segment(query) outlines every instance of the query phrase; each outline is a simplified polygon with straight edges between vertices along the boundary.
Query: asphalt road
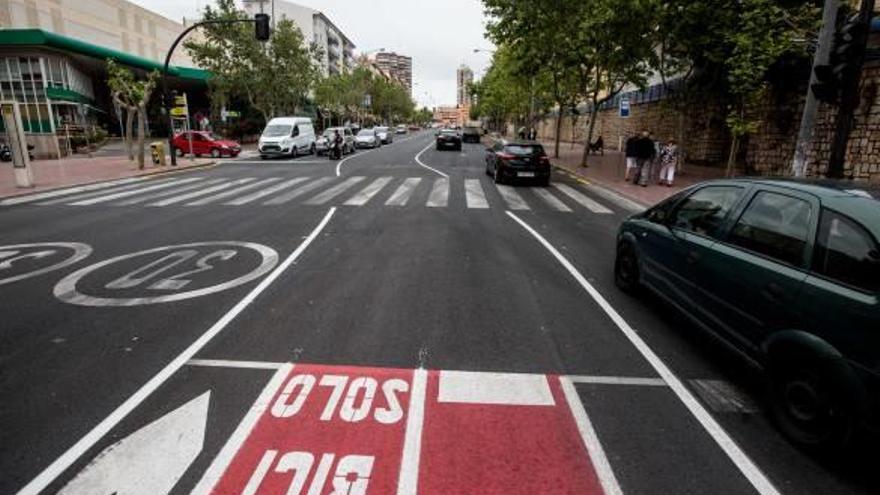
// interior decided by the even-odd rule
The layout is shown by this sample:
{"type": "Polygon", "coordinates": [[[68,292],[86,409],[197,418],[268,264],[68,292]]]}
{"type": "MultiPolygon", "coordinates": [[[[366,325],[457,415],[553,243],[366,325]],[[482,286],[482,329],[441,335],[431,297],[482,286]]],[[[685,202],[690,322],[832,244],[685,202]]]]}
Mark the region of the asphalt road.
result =
{"type": "Polygon", "coordinates": [[[792,448],[770,425],[760,400],[760,375],[652,298],[625,296],[614,287],[612,272],[616,228],[630,211],[607,193],[557,174],[551,187],[496,187],[483,171],[483,146],[466,144],[462,152],[433,150],[431,133],[418,133],[336,163],[321,157],[263,161],[245,157],[203,170],[40,195],[0,203],[0,493],[319,493],[555,493],[869,493],[879,488],[871,470],[818,461],[792,448]]]}

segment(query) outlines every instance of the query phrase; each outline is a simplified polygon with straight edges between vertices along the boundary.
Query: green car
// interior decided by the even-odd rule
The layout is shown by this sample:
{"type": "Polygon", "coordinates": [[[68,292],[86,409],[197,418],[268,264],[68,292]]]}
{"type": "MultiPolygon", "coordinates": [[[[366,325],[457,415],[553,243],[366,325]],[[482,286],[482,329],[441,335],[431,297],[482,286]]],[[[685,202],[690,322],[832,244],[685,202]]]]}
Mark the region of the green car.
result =
{"type": "Polygon", "coordinates": [[[862,428],[880,431],[880,195],[879,186],[843,181],[816,181],[737,179],[700,183],[623,222],[618,233],[614,280],[621,289],[632,293],[643,287],[670,303],[701,328],[712,333],[767,373],[770,408],[782,433],[800,445],[820,451],[845,447],[862,428]]]}

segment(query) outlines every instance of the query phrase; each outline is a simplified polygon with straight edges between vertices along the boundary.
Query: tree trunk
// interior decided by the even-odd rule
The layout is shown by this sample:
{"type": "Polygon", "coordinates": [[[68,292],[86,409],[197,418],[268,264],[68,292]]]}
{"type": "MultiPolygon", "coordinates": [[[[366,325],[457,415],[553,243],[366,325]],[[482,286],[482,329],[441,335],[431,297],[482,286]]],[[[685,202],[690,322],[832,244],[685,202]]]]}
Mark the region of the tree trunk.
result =
{"type": "Polygon", "coordinates": [[[127,156],[129,161],[134,161],[134,150],[132,141],[133,139],[133,125],[134,113],[130,107],[127,106],[123,108],[126,113],[126,122],[123,137],[126,149],[127,156]]]}
{"type": "Polygon", "coordinates": [[[735,166],[736,158],[738,154],[740,139],[738,135],[733,135],[728,160],[726,172],[726,177],[732,177],[734,172],[735,166]]]}
{"type": "Polygon", "coordinates": [[[558,109],[556,121],[555,136],[555,143],[554,158],[559,158],[559,152],[561,136],[561,126],[563,118],[562,113],[562,105],[560,104],[558,109]]]}
{"type": "Polygon", "coordinates": [[[592,100],[592,110],[588,122],[588,126],[585,140],[584,149],[581,162],[582,167],[588,167],[588,160],[590,149],[590,145],[592,141],[592,137],[594,130],[596,119],[598,115],[597,93],[594,92],[592,100]]]}
{"type": "Polygon", "coordinates": [[[137,154],[138,169],[144,169],[144,160],[145,162],[144,154],[145,128],[146,110],[145,105],[141,104],[138,108],[138,131],[137,154]]]}

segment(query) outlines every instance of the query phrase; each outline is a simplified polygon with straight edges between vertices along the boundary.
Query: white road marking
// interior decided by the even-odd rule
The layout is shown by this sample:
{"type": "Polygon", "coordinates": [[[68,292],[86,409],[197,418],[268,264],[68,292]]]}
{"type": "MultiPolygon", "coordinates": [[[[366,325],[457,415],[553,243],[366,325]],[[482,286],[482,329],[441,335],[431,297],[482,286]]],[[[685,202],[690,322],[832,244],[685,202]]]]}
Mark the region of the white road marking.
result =
{"type": "Polygon", "coordinates": [[[487,200],[479,179],[465,179],[465,185],[466,203],[468,208],[477,208],[481,209],[489,207],[487,200]]]}
{"type": "Polygon", "coordinates": [[[414,370],[409,406],[407,412],[406,426],[397,494],[402,495],[417,495],[422,436],[426,393],[427,371],[421,368],[414,370]]]}
{"type": "Polygon", "coordinates": [[[147,206],[166,206],[174,204],[178,204],[200,196],[204,196],[219,191],[242,184],[253,181],[255,178],[242,178],[203,189],[176,196],[170,197],[170,198],[147,204],[147,206]]]}
{"type": "Polygon", "coordinates": [[[186,364],[190,366],[211,367],[246,369],[266,369],[273,370],[278,369],[288,363],[276,362],[253,361],[218,360],[209,359],[192,359],[186,364]]]}
{"type": "Polygon", "coordinates": [[[275,193],[302,182],[308,180],[307,176],[288,180],[280,183],[273,186],[227,202],[224,204],[238,206],[243,205],[264,197],[275,193]]]}
{"type": "Polygon", "coordinates": [[[530,207],[513,187],[506,185],[496,185],[497,189],[511,210],[529,210],[530,207]]]}
{"type": "Polygon", "coordinates": [[[97,190],[146,181],[153,177],[137,177],[85,185],[61,189],[57,189],[40,193],[12,197],[0,201],[0,206],[7,206],[26,203],[33,202],[56,197],[97,190]]]}
{"type": "Polygon", "coordinates": [[[589,456],[591,462],[596,472],[605,495],[621,495],[622,491],[600,441],[571,380],[563,376],[559,378],[561,387],[589,456]]]}
{"type": "Polygon", "coordinates": [[[731,413],[750,414],[757,413],[759,409],[752,399],[743,391],[728,382],[723,380],[701,379],[693,379],[689,381],[698,394],[707,404],[713,411],[721,413],[731,413]]]}
{"type": "Polygon", "coordinates": [[[49,266],[41,267],[0,279],[0,285],[10,283],[40,275],[69,266],[88,257],[93,251],[92,247],[83,243],[60,242],[52,243],[37,243],[0,246],[0,251],[8,253],[14,253],[0,258],[0,271],[14,267],[16,259],[34,258],[34,255],[28,256],[28,252],[33,253],[37,251],[52,251],[56,248],[63,248],[71,250],[71,255],[65,259],[49,266]]]}
{"type": "Polygon", "coordinates": [[[645,210],[646,206],[642,205],[604,187],[593,184],[589,186],[590,191],[617,205],[626,210],[633,212],[640,212],[645,210]]]}
{"type": "Polygon", "coordinates": [[[380,177],[369,184],[343,204],[353,206],[360,206],[366,204],[392,180],[392,177],[380,177]]]}
{"type": "Polygon", "coordinates": [[[265,205],[276,205],[288,202],[296,198],[319,188],[334,180],[334,177],[322,177],[286,193],[271,199],[263,203],[265,205]]]}
{"type": "Polygon", "coordinates": [[[603,310],[632,344],[668,385],[685,406],[759,493],[767,495],[780,493],[761,470],[736,443],[732,438],[682,382],[610,304],[564,256],[540,234],[513,213],[507,210],[506,214],[519,224],[546,248],[603,310]]]}
{"type": "Polygon", "coordinates": [[[547,203],[551,207],[559,211],[566,212],[571,212],[571,209],[548,191],[543,188],[533,188],[534,193],[547,203]]]}
{"type": "Polygon", "coordinates": [[[199,178],[188,178],[178,180],[175,182],[156,184],[127,191],[114,193],[80,201],[74,202],[68,204],[75,206],[93,205],[139,194],[146,192],[177,186],[182,184],[202,180],[199,178]]]}
{"type": "Polygon", "coordinates": [[[449,178],[440,178],[436,179],[433,186],[426,204],[427,207],[448,207],[449,191],[449,178]]]}
{"type": "Polygon", "coordinates": [[[206,205],[213,202],[235,196],[244,192],[264,186],[280,180],[280,178],[268,178],[256,182],[247,184],[239,187],[206,197],[204,197],[192,202],[186,203],[186,206],[191,206],[206,205]]]}
{"type": "Polygon", "coordinates": [[[394,192],[385,204],[391,206],[405,206],[410,198],[412,196],[421,180],[421,178],[407,178],[394,192]]]}
{"type": "Polygon", "coordinates": [[[574,383],[609,385],[655,386],[667,386],[666,382],[662,378],[639,377],[600,376],[568,375],[565,377],[574,383]]]}
{"type": "MultiPolygon", "coordinates": [[[[70,202],[78,201],[95,197],[102,196],[105,194],[112,194],[141,188],[145,184],[135,183],[107,190],[103,190],[98,192],[91,192],[69,196],[58,199],[54,199],[37,203],[41,205],[53,205],[70,202]]],[[[151,184],[167,183],[176,181],[179,179],[171,178],[151,180],[151,184]]]]}
{"type": "Polygon", "coordinates": [[[350,155],[346,158],[344,158],[337,163],[335,171],[338,178],[341,174],[341,168],[344,163],[353,158],[357,157],[362,156],[371,152],[381,149],[377,147],[366,151],[359,151],[355,153],[350,155]]]}
{"type": "Polygon", "coordinates": [[[419,165],[440,175],[443,177],[447,178],[450,177],[446,174],[425,164],[425,163],[420,160],[420,156],[431,147],[435,145],[433,139],[428,145],[415,155],[414,159],[419,165]]]}
{"type": "Polygon", "coordinates": [[[191,184],[173,189],[145,195],[146,196],[139,196],[115,203],[115,205],[121,206],[132,205],[155,200],[160,198],[173,196],[184,192],[215,185],[226,180],[225,178],[217,178],[203,181],[195,184],[191,184]]]}
{"type": "Polygon", "coordinates": [[[242,419],[239,424],[205,472],[200,480],[190,493],[194,495],[209,494],[214,487],[219,481],[226,468],[240,449],[246,439],[266,410],[269,406],[277,390],[283,385],[285,380],[290,374],[294,367],[292,363],[284,363],[277,371],[268,382],[257,399],[242,419]]]}
{"type": "Polygon", "coordinates": [[[37,495],[75,462],[189,361],[215,337],[293,264],[325,228],[337,209],[332,206],[322,220],[303,242],[280,265],[216,322],[203,334],[97,425],[53,462],[19,492],[20,495],[37,495]]]}
{"type": "Polygon", "coordinates": [[[123,493],[127,495],[156,495],[169,493],[203,449],[211,392],[207,391],[189,402],[106,448],[72,480],[59,491],[63,495],[110,493],[123,493]]]}
{"type": "Polygon", "coordinates": [[[553,187],[594,213],[605,214],[609,214],[613,212],[604,206],[588,197],[571,187],[565,184],[554,184],[553,187]]]}
{"type": "Polygon", "coordinates": [[[363,176],[354,176],[346,179],[342,182],[326,190],[304,202],[304,204],[313,205],[320,205],[325,203],[344,192],[365,179],[363,176]]]}
{"type": "Polygon", "coordinates": [[[545,375],[541,374],[454,371],[441,371],[439,375],[439,385],[438,402],[445,403],[484,404],[538,406],[554,406],[555,402],[545,375]]]}

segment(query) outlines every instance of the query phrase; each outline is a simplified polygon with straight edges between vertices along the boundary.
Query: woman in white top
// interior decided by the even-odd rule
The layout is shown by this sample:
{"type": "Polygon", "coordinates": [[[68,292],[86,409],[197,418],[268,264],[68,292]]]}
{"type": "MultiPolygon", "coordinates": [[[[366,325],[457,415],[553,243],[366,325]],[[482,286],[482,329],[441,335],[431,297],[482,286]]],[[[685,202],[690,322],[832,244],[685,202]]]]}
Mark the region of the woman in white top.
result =
{"type": "Polygon", "coordinates": [[[680,157],[680,153],[677,145],[674,139],[670,139],[662,149],[659,155],[660,166],[659,183],[661,185],[665,184],[670,187],[673,185],[674,178],[680,157]]]}

